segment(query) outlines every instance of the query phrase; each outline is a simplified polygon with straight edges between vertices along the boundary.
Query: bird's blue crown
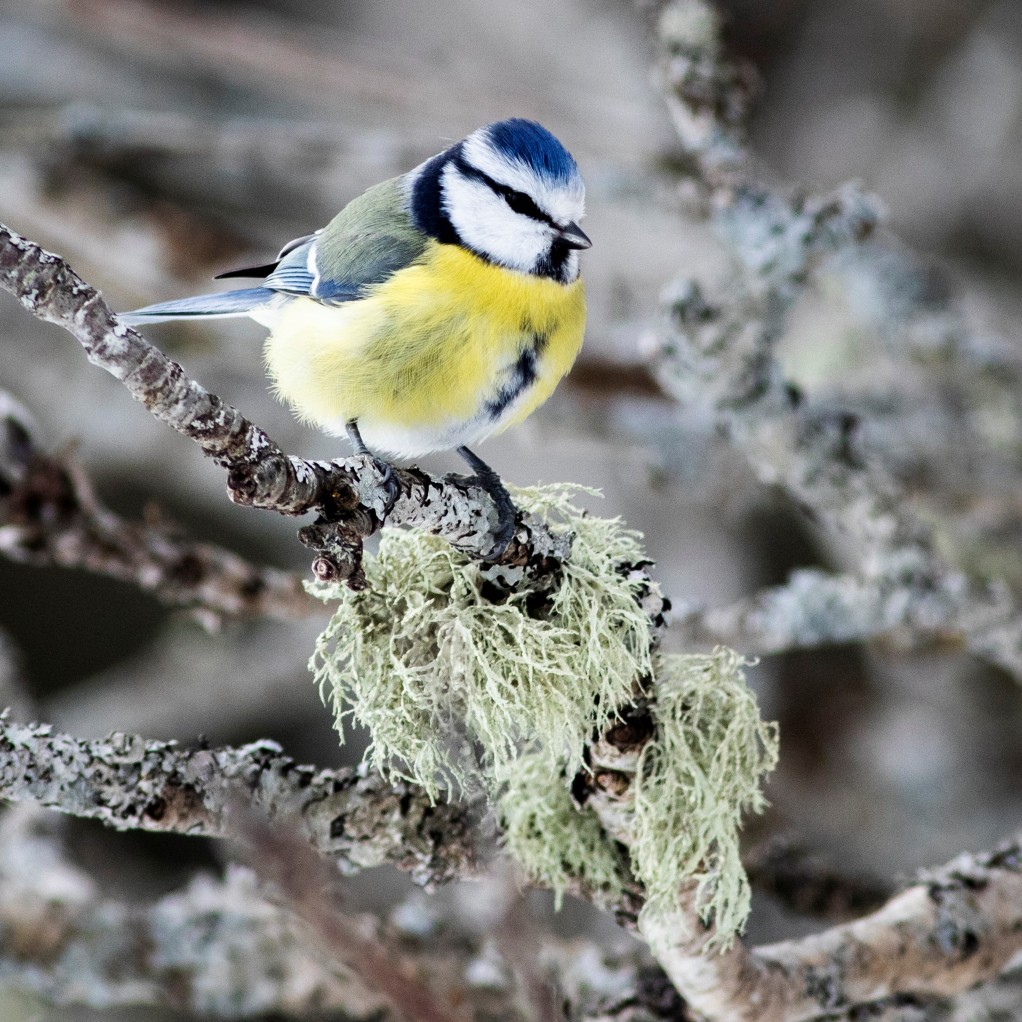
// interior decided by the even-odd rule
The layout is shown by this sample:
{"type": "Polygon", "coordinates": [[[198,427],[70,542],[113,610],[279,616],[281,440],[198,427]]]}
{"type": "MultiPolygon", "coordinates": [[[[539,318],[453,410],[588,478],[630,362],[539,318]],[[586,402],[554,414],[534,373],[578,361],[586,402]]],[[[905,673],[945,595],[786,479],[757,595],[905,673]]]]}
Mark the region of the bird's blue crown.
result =
{"type": "Polygon", "coordinates": [[[525,164],[542,177],[567,182],[580,175],[574,159],[554,135],[535,121],[522,118],[511,118],[488,125],[485,131],[493,148],[510,161],[525,164]]]}
{"type": "Polygon", "coordinates": [[[576,221],[584,214],[584,184],[575,161],[555,136],[536,122],[521,118],[511,118],[482,127],[406,175],[409,212],[416,228],[443,244],[457,244],[496,265],[569,283],[579,275],[575,246],[565,241],[569,225],[578,233],[576,221]]]}

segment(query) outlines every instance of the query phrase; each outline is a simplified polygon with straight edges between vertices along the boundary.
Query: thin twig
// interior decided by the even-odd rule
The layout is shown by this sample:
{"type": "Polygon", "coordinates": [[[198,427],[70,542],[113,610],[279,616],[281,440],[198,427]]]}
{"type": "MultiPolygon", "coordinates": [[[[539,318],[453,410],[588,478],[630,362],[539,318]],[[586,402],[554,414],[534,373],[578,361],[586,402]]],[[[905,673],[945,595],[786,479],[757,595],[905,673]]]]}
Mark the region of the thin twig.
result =
{"type": "Polygon", "coordinates": [[[342,908],[336,890],[336,876],[327,871],[324,862],[300,835],[294,821],[279,817],[272,826],[264,817],[235,800],[231,808],[231,834],[244,843],[250,861],[261,880],[281,895],[284,906],[304,921],[311,931],[313,943],[326,961],[343,965],[371,990],[383,996],[406,1022],[465,1022],[465,1011],[444,1003],[411,968],[411,962],[383,941],[379,935],[367,934],[342,908]]]}

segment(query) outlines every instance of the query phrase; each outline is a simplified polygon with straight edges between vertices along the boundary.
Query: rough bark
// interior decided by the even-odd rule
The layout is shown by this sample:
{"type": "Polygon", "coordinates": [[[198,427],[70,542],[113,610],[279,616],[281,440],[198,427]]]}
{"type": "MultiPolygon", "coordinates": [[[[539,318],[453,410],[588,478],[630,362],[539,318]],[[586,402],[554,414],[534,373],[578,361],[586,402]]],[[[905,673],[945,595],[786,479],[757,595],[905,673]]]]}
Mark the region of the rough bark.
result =
{"type": "Polygon", "coordinates": [[[100,741],[86,741],[55,732],[47,725],[22,725],[6,719],[0,722],[0,799],[33,802],[114,827],[221,837],[229,833],[228,818],[231,801],[243,793],[271,817],[297,818],[311,844],[347,872],[388,863],[408,871],[418,883],[429,886],[475,873],[471,807],[431,803],[423,791],[406,782],[388,782],[364,769],[321,770],[294,762],[276,743],[265,740],[238,748],[186,749],[178,745],[119,733],[100,741]]]}
{"type": "MultiPolygon", "coordinates": [[[[222,836],[228,831],[227,811],[240,790],[271,815],[297,820],[312,844],[347,871],[388,861],[410,870],[420,882],[434,883],[475,870],[471,847],[458,841],[458,810],[430,807],[413,790],[387,789],[356,771],[318,771],[296,765],[268,742],[236,750],[184,751],[171,743],[149,743],[127,736],[90,744],[48,734],[46,728],[5,724],[0,747],[6,769],[0,775],[0,797],[32,801],[120,827],[222,836]]],[[[998,976],[1022,955],[1022,835],[990,853],[964,855],[926,875],[871,914],[803,939],[750,949],[739,943],[723,953],[704,953],[711,934],[690,905],[671,919],[640,917],[639,929],[691,1008],[707,1019],[770,1022],[798,1022],[901,996],[949,997],[998,976]]]]}
{"type": "Polygon", "coordinates": [[[82,569],[132,583],[164,603],[187,609],[206,626],[215,626],[230,618],[267,617],[287,620],[315,613],[320,605],[305,592],[299,575],[248,562],[223,547],[192,541],[168,523],[154,518],[131,522],[109,510],[99,500],[82,468],[67,456],[55,456],[40,448],[29,413],[7,393],[0,390],[0,552],[14,560],[38,566],[49,565],[82,569]]]}
{"type": "MultiPolygon", "coordinates": [[[[0,979],[11,988],[34,994],[49,1003],[108,1009],[120,1006],[171,1007],[210,1017],[237,1019],[275,1017],[302,1019],[337,1012],[352,1021],[397,1022],[398,1016],[364,974],[341,968],[327,957],[307,925],[274,899],[249,866],[229,865],[223,877],[197,876],[184,887],[151,902],[127,903],[103,896],[94,880],[66,857],[52,819],[21,806],[0,821],[0,979]]],[[[398,906],[387,924],[364,914],[343,919],[361,944],[400,950],[379,962],[382,969],[429,979],[444,998],[461,1004],[473,1018],[526,1022],[528,1017],[515,1002],[513,978],[506,962],[488,946],[485,933],[448,912],[415,899],[398,906]]],[[[544,974],[555,972],[561,979],[560,993],[573,1018],[646,1022],[665,1017],[660,1007],[672,1003],[670,986],[636,955],[613,958],[587,942],[562,943],[547,936],[528,949],[541,963],[544,974]]]]}
{"type": "Polygon", "coordinates": [[[992,853],[960,856],[897,895],[875,913],[810,937],[749,950],[739,944],[723,955],[702,955],[705,933],[686,932],[684,919],[674,928],[660,921],[644,930],[661,964],[695,1008],[710,1018],[749,1022],[801,1022],[898,995],[951,996],[997,976],[1022,954],[1022,851],[1017,837],[992,853]]]}

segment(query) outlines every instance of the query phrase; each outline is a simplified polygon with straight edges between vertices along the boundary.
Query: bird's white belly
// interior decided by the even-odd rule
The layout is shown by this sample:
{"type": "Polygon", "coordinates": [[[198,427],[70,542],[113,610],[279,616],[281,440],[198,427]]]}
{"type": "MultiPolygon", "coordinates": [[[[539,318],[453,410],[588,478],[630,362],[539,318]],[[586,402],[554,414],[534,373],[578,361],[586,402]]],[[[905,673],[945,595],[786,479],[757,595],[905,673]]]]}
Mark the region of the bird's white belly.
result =
{"type": "MultiPolygon", "coordinates": [[[[479,443],[500,429],[503,421],[479,417],[463,421],[434,424],[427,427],[405,426],[373,419],[370,415],[358,419],[358,430],[370,452],[401,458],[415,458],[431,453],[479,443]]],[[[346,436],[346,421],[338,419],[324,425],[327,432],[337,436],[346,436]]]]}

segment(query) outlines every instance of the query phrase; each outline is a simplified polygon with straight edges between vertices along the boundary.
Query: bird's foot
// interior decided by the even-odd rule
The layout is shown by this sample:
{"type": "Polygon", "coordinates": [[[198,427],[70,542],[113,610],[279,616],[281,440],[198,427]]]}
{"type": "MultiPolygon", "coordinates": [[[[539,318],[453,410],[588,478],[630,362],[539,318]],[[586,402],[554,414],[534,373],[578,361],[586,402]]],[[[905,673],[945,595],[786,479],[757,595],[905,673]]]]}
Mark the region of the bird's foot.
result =
{"type": "Polygon", "coordinates": [[[386,518],[391,513],[400,495],[400,486],[394,466],[383,459],[367,453],[365,456],[380,476],[380,487],[384,493],[384,503],[381,520],[386,518]]]}
{"type": "Polygon", "coordinates": [[[514,537],[517,513],[516,507],[498,474],[486,463],[465,446],[457,448],[459,454],[476,474],[471,479],[487,492],[493,500],[497,510],[498,518],[497,527],[494,532],[494,544],[488,559],[497,560],[504,554],[514,537]]]}
{"type": "Polygon", "coordinates": [[[400,485],[393,465],[370,451],[364,442],[358,429],[357,422],[353,420],[346,424],[346,430],[357,456],[361,457],[371,464],[380,477],[380,486],[384,492],[384,504],[380,515],[381,521],[387,517],[393,509],[400,495],[400,485]]]}

